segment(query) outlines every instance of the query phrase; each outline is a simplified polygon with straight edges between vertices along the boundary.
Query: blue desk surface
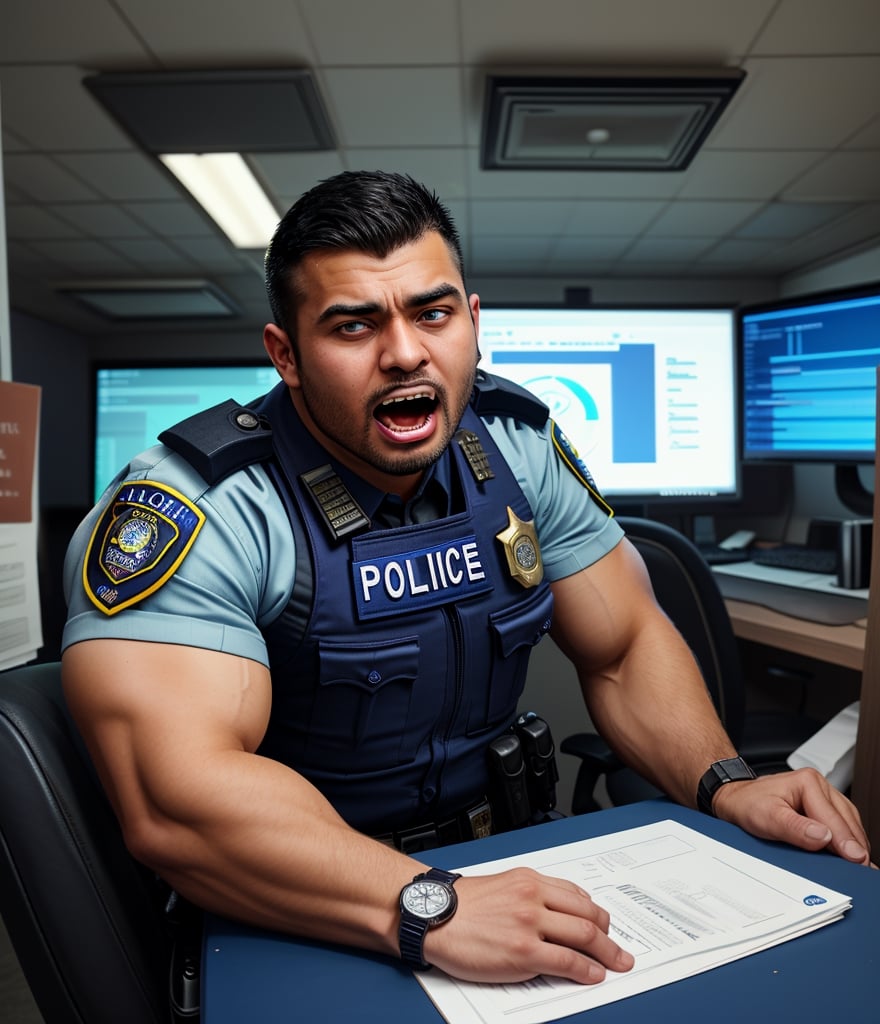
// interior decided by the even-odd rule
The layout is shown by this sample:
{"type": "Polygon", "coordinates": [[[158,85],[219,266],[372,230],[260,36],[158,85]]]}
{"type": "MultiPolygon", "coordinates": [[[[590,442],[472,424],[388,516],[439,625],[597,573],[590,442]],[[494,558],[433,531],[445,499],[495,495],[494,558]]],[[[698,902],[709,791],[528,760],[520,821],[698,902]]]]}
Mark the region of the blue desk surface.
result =
{"type": "MultiPolygon", "coordinates": [[[[563,1019],[574,1024],[631,1024],[635,1021],[739,1023],[845,1020],[849,1024],[880,1021],[880,933],[880,872],[853,865],[827,854],[811,854],[754,839],[731,826],[664,801],[653,801],[559,821],[513,833],[434,851],[430,863],[447,869],[622,830],[668,817],[852,897],[854,905],[842,920],[789,942],[686,980],[563,1019]]],[[[209,916],[205,932],[202,987],[202,1024],[290,1024],[295,1021],[354,1022],[358,1024],[440,1024],[443,1019],[412,974],[393,959],[260,931],[209,916]]]]}

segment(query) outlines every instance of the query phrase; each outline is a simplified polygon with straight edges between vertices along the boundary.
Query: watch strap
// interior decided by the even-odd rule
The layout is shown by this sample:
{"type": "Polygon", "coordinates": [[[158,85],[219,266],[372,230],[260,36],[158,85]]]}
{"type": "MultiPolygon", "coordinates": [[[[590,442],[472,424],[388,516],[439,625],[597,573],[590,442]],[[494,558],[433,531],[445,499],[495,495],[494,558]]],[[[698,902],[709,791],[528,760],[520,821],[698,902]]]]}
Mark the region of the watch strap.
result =
{"type": "MultiPolygon", "coordinates": [[[[423,958],[423,946],[425,934],[431,925],[429,921],[416,917],[402,908],[398,936],[400,954],[402,961],[414,970],[428,970],[431,966],[423,958]]],[[[451,886],[461,875],[436,868],[431,868],[426,872],[416,875],[412,881],[435,881],[451,886]]]]}
{"type": "Polygon", "coordinates": [[[714,817],[713,802],[714,795],[720,787],[730,782],[747,780],[756,778],[755,772],[751,768],[741,757],[735,757],[720,760],[713,763],[700,779],[697,792],[697,806],[701,812],[714,817]]]}

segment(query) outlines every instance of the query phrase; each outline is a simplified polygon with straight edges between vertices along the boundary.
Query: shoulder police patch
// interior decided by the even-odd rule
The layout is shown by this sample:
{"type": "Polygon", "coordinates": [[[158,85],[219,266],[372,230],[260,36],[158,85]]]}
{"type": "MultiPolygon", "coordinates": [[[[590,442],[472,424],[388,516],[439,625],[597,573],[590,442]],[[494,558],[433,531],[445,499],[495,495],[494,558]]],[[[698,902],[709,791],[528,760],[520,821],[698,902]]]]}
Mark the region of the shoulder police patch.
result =
{"type": "Polygon", "coordinates": [[[123,483],[98,521],[90,539],[83,565],[83,585],[91,602],[107,615],[112,615],[140,601],[160,588],[174,573],[190,549],[205,520],[204,514],[174,488],[148,480],[123,483]]]}
{"type": "Polygon", "coordinates": [[[567,437],[555,421],[551,420],[552,430],[552,438],[555,449],[564,463],[587,489],[593,501],[605,512],[612,517],[614,514],[613,510],[601,495],[588,469],[567,437]]]}

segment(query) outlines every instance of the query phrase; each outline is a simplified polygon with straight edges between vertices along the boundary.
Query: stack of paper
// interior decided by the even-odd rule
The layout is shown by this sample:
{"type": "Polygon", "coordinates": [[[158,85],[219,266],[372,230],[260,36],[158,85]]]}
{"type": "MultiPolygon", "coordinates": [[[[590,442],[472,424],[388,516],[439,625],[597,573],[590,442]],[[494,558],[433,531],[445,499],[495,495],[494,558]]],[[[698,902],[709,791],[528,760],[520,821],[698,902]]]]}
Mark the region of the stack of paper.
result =
{"type": "Polygon", "coordinates": [[[611,937],[635,956],[635,968],[624,974],[609,973],[604,982],[590,987],[544,976],[519,984],[490,984],[461,982],[435,970],[417,977],[449,1024],[542,1024],[685,978],[788,940],[839,919],[851,905],[850,898],[732,848],[670,820],[654,824],[515,857],[457,869],[464,875],[492,874],[521,865],[577,883],[611,914],[611,937]]]}

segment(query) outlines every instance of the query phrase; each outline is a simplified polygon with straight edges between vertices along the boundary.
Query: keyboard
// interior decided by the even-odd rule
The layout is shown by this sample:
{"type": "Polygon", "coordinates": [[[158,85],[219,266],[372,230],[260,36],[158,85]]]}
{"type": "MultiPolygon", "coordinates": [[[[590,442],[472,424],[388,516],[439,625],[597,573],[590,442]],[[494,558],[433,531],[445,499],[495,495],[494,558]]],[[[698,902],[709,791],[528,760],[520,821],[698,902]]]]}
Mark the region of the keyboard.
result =
{"type": "Polygon", "coordinates": [[[739,563],[751,560],[751,554],[749,550],[744,548],[728,549],[716,545],[700,545],[699,549],[705,561],[710,565],[719,565],[739,563]]]}
{"type": "Polygon", "coordinates": [[[838,566],[837,551],[828,549],[812,548],[801,545],[784,544],[774,548],[752,550],[750,559],[754,564],[819,574],[833,574],[837,572],[838,566]]]}

